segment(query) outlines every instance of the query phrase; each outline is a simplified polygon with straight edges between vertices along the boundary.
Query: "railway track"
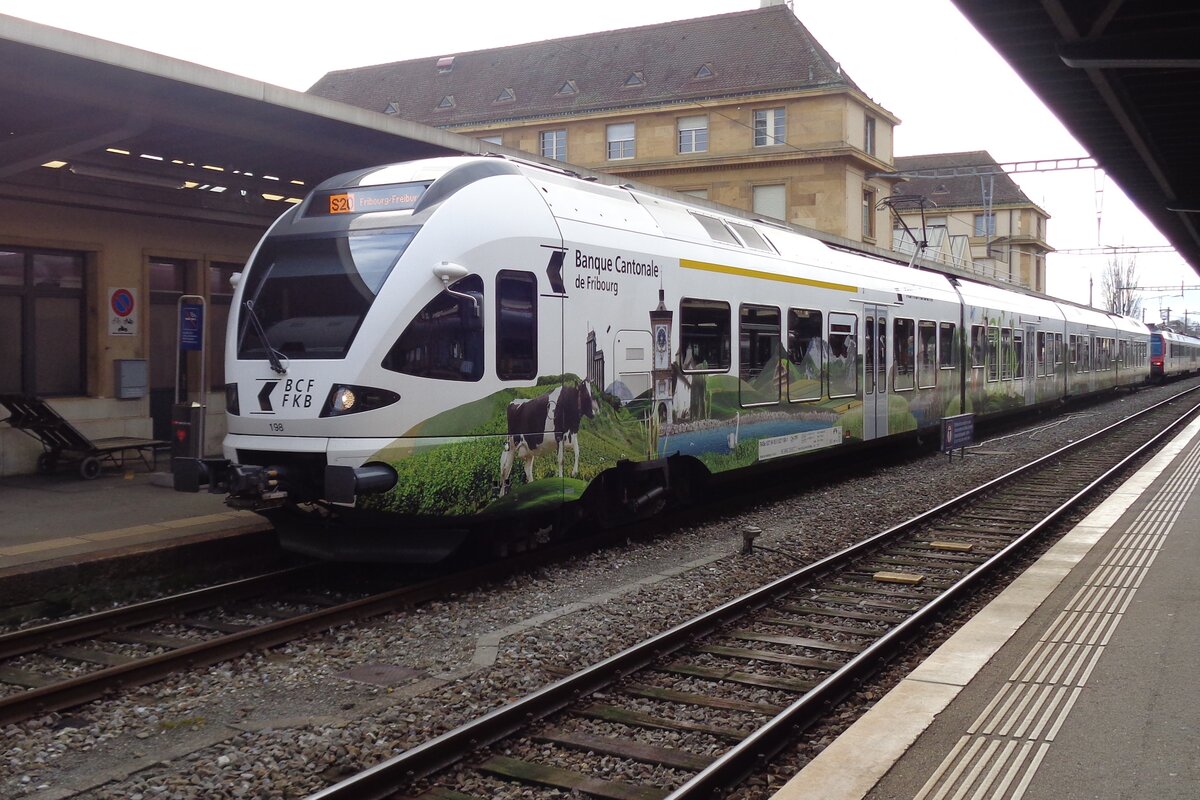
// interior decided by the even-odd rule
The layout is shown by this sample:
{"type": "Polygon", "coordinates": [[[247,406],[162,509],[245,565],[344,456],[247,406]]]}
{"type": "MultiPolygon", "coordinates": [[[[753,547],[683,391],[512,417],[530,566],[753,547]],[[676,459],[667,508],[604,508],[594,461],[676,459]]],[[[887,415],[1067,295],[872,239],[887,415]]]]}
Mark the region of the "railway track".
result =
{"type": "Polygon", "coordinates": [[[930,511],[725,604],[310,796],[310,800],[418,797],[424,800],[467,800],[509,796],[536,797],[541,786],[616,800],[679,800],[720,795],[736,785],[921,634],[929,622],[965,598],[1012,557],[1199,409],[1193,388],[962,495],[930,511]]]}
{"type": "Polygon", "coordinates": [[[391,581],[393,587],[373,592],[363,587],[345,588],[345,580],[329,576],[329,565],[312,564],[289,568],[83,616],[0,634],[0,726],[99,699],[113,692],[158,681],[178,672],[222,662],[256,649],[269,648],[341,625],[391,612],[561,560],[629,534],[621,531],[603,531],[567,540],[495,562],[418,581],[410,576],[391,581]]]}

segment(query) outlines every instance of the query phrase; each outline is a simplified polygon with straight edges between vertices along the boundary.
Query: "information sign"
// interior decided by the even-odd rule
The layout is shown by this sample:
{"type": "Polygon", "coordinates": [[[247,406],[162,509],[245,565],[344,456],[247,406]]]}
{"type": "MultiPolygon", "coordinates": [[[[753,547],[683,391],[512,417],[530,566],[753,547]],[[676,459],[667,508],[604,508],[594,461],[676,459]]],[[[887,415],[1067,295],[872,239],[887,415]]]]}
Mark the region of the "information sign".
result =
{"type": "Polygon", "coordinates": [[[963,414],[950,417],[942,417],[941,422],[941,452],[951,452],[956,449],[962,449],[974,442],[974,414],[963,414]]]}
{"type": "Polygon", "coordinates": [[[179,334],[179,346],[181,351],[201,351],[203,347],[203,304],[181,303],[180,307],[179,334]]]}

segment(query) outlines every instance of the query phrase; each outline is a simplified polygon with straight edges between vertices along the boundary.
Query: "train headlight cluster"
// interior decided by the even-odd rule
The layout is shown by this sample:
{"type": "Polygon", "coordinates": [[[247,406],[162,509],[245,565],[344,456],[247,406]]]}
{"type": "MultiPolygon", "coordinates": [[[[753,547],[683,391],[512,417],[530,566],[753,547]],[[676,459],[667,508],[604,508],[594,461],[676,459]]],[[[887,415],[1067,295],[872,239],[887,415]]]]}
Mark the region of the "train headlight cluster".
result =
{"type": "Polygon", "coordinates": [[[400,400],[400,394],[387,390],[351,385],[334,384],[319,416],[324,417],[332,417],[372,410],[390,405],[400,400]]]}

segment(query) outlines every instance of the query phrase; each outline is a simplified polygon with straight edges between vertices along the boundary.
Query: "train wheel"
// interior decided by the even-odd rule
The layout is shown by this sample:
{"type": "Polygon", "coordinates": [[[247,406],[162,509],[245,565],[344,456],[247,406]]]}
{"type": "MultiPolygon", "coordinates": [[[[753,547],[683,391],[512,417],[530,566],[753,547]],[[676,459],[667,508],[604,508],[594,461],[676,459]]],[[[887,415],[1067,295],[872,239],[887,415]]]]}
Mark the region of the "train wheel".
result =
{"type": "Polygon", "coordinates": [[[79,471],[82,478],[86,480],[90,480],[95,478],[101,473],[101,463],[96,457],[90,456],[83,459],[80,464],[79,471]]]}
{"type": "Polygon", "coordinates": [[[38,473],[45,475],[52,474],[57,468],[58,459],[56,454],[49,452],[44,452],[38,456],[36,468],[38,473]]]}

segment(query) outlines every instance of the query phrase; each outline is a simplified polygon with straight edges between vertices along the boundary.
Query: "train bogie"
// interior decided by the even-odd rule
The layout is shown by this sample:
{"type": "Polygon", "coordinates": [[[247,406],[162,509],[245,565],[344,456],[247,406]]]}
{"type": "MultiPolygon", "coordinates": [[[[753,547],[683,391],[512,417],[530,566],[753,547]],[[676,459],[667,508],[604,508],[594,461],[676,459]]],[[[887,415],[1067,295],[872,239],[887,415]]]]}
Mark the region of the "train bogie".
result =
{"type": "Polygon", "coordinates": [[[780,467],[844,448],[933,430],[946,415],[1000,415],[1146,379],[1148,334],[1134,322],[1024,293],[928,272],[832,247],[784,228],[632,190],[586,182],[564,172],[494,157],[432,160],[353,173],[325,183],[269,230],[237,288],[226,367],[232,397],[224,458],[179,464],[179,488],[226,492],[232,503],[271,515],[286,545],[327,557],[428,559],[482,535],[501,548],[536,540],[559,522],[585,514],[610,522],[646,515],[693,496],[709,477],[780,467]]]}

